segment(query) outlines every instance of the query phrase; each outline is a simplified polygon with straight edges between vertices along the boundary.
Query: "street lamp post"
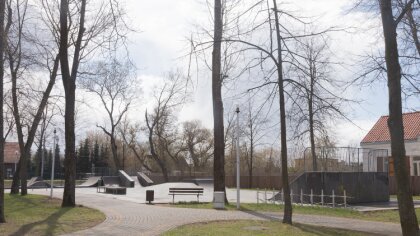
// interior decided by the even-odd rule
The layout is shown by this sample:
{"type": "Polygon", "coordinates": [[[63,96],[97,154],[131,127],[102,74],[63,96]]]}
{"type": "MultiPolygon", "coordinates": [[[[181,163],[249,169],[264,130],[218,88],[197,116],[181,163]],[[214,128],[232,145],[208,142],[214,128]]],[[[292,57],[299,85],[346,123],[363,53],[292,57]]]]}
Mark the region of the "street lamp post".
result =
{"type": "Polygon", "coordinates": [[[56,145],[56,141],[58,141],[58,137],[56,135],[56,129],[54,129],[53,142],[53,155],[52,160],[51,177],[51,186],[50,197],[52,200],[53,194],[54,173],[55,165],[56,145]]]}
{"type": "Polygon", "coordinates": [[[239,106],[237,106],[236,111],[237,115],[236,120],[237,118],[236,136],[236,153],[237,171],[236,175],[237,193],[237,209],[240,209],[240,163],[239,144],[240,129],[239,124],[239,112],[240,114],[239,106]]]}

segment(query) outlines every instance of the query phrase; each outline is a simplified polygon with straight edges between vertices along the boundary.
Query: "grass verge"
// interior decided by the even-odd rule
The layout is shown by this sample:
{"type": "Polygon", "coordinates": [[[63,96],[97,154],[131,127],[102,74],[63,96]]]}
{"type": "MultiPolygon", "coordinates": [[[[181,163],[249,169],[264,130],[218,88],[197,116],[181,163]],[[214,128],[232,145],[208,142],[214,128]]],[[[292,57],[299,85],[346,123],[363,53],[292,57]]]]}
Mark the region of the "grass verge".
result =
{"type": "MultiPolygon", "coordinates": [[[[298,214],[315,215],[350,218],[372,221],[399,223],[399,215],[397,210],[392,210],[369,212],[359,212],[354,210],[341,208],[332,208],[313,206],[303,206],[293,205],[293,212],[298,214]]],[[[248,211],[273,212],[283,212],[283,205],[266,204],[262,204],[242,203],[241,206],[241,210],[248,211]]],[[[170,204],[170,206],[176,207],[187,208],[213,209],[212,203],[181,202],[174,204],[170,204]]],[[[230,204],[226,206],[226,210],[237,210],[235,204],[230,204]]],[[[416,209],[417,215],[420,215],[420,209],[416,209]]],[[[420,224],[420,217],[419,222],[420,224]]]]}
{"type": "Polygon", "coordinates": [[[350,231],[338,229],[315,226],[299,224],[295,224],[292,226],[279,223],[281,222],[269,221],[261,221],[243,220],[241,221],[219,221],[186,225],[164,233],[165,236],[204,235],[239,235],[237,236],[272,235],[307,236],[318,235],[333,236],[331,235],[350,236],[358,236],[373,235],[354,231],[350,231]]]}
{"type": "Polygon", "coordinates": [[[20,196],[12,196],[6,193],[5,198],[5,215],[7,223],[0,225],[0,235],[56,235],[73,232],[93,227],[105,220],[105,215],[97,210],[80,206],[72,208],[60,208],[61,200],[54,199],[50,200],[45,196],[34,195],[20,196]]]}

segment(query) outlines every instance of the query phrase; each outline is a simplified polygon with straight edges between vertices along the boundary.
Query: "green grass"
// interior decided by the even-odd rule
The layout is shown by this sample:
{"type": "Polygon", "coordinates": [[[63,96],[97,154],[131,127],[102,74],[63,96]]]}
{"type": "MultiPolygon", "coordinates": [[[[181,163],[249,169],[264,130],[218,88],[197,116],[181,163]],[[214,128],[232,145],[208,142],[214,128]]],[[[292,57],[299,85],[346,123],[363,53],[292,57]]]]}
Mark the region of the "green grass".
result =
{"type": "MultiPolygon", "coordinates": [[[[64,180],[56,179],[54,181],[54,185],[61,186],[65,185],[64,184],[64,180]]],[[[12,184],[12,180],[11,179],[7,179],[6,181],[5,179],[4,185],[5,183],[5,188],[10,188],[12,184]]],[[[76,185],[77,185],[81,184],[86,181],[84,180],[76,180],[76,185]]],[[[46,179],[45,181],[48,183],[50,183],[50,180],[46,179]]]]}
{"type": "Polygon", "coordinates": [[[73,232],[92,227],[104,221],[106,216],[98,210],[80,206],[72,208],[60,208],[61,201],[56,199],[50,200],[44,196],[35,195],[19,196],[12,196],[6,193],[5,198],[5,215],[7,223],[0,225],[0,235],[56,235],[73,232]]]}
{"type": "Polygon", "coordinates": [[[279,223],[281,222],[271,221],[220,221],[204,223],[200,223],[182,226],[173,230],[164,233],[165,236],[204,235],[236,235],[241,236],[278,235],[299,236],[322,235],[328,236],[332,235],[349,236],[356,236],[373,235],[358,232],[322,227],[299,224],[295,224],[292,226],[279,223]]]}
{"type": "MultiPolygon", "coordinates": [[[[358,219],[371,221],[375,221],[388,222],[399,223],[399,215],[397,210],[378,211],[372,212],[359,212],[354,210],[341,208],[332,208],[313,206],[301,206],[293,205],[293,212],[299,214],[313,215],[317,215],[349,218],[358,219]]],[[[241,206],[241,210],[248,211],[273,212],[283,212],[283,205],[265,204],[254,204],[242,203],[241,206]]],[[[212,203],[181,202],[179,203],[169,205],[171,206],[185,208],[191,208],[212,209],[213,207],[212,203]]],[[[226,205],[226,210],[236,210],[236,205],[232,204],[226,205]]],[[[417,216],[420,216],[420,209],[416,209],[417,216]]],[[[418,218],[419,222],[420,224],[420,218],[418,218]]]]}

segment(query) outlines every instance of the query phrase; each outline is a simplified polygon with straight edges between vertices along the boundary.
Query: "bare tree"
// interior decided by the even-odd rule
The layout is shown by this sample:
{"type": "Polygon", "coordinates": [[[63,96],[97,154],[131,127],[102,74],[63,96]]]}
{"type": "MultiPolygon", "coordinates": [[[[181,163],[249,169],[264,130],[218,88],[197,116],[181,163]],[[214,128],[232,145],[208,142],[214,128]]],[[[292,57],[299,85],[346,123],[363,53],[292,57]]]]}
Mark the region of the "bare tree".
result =
{"type": "Polygon", "coordinates": [[[295,86],[289,94],[292,101],[292,108],[289,114],[291,121],[296,124],[294,130],[294,137],[298,139],[308,137],[311,149],[312,163],[313,171],[318,171],[317,162],[316,147],[315,143],[316,137],[325,136],[328,132],[328,123],[340,118],[348,119],[342,110],[343,104],[351,101],[338,94],[343,90],[339,88],[344,83],[339,83],[340,81],[330,75],[332,64],[336,64],[331,61],[328,52],[328,41],[323,37],[320,38],[312,38],[300,41],[298,48],[300,48],[302,57],[297,59],[299,61],[299,67],[293,69],[294,76],[301,86],[295,86]]]}
{"type": "Polygon", "coordinates": [[[397,183],[397,196],[399,209],[400,219],[403,235],[419,235],[419,228],[413,202],[412,193],[410,182],[408,169],[405,161],[406,157],[404,142],[404,129],[402,117],[401,78],[401,67],[399,61],[399,55],[397,37],[397,29],[398,25],[409,10],[414,0],[407,1],[405,6],[399,14],[394,17],[393,9],[391,0],[383,0],[379,1],[382,20],[384,38],[385,42],[385,56],[387,72],[389,96],[389,112],[388,125],[391,138],[391,152],[395,165],[395,172],[397,183]]]}
{"type": "Polygon", "coordinates": [[[17,170],[14,175],[13,180],[11,194],[17,194],[19,190],[19,178],[21,183],[21,194],[26,196],[27,192],[26,178],[27,180],[27,163],[30,157],[30,152],[38,126],[54,85],[58,69],[58,56],[52,59],[53,63],[52,68],[48,66],[51,58],[47,57],[47,63],[42,62],[43,57],[37,58],[30,54],[25,53],[24,43],[33,43],[35,49],[45,50],[36,38],[31,37],[30,33],[24,35],[24,29],[26,18],[28,3],[27,1],[14,1],[10,0],[8,4],[8,22],[6,28],[8,35],[8,44],[7,57],[9,65],[12,84],[11,92],[12,98],[12,107],[16,125],[16,129],[20,148],[21,157],[18,164],[17,170]],[[41,65],[49,70],[49,80],[46,88],[42,88],[39,93],[30,90],[31,85],[24,87],[24,83],[18,83],[18,79],[22,77],[24,73],[32,64],[41,65]],[[34,106],[33,109],[26,103],[29,101],[33,103],[38,95],[40,95],[39,104],[34,106]],[[31,99],[26,101],[25,107],[21,107],[19,100],[30,97],[31,99]],[[27,138],[25,141],[23,128],[27,125],[28,129],[26,134],[27,138]],[[24,95],[19,97],[19,94],[24,95]]]}
{"type": "Polygon", "coordinates": [[[121,169],[122,165],[117,154],[117,129],[121,122],[123,117],[128,111],[134,97],[135,80],[133,74],[133,67],[130,61],[118,61],[117,57],[112,56],[109,60],[96,63],[94,73],[81,81],[82,86],[90,92],[99,97],[102,104],[107,113],[109,126],[105,125],[96,125],[110,138],[110,142],[113,160],[116,168],[121,169]]]}
{"type": "Polygon", "coordinates": [[[60,0],[60,2],[55,2],[43,1],[45,7],[49,9],[53,27],[56,32],[60,58],[61,71],[65,94],[65,141],[66,145],[65,152],[65,182],[62,205],[64,207],[68,206],[72,207],[75,206],[75,176],[76,172],[75,163],[75,100],[76,80],[80,72],[80,64],[88,58],[99,56],[101,51],[116,50],[120,44],[125,42],[126,32],[128,28],[124,20],[124,14],[118,2],[114,1],[88,1],[92,10],[87,10],[88,5],[86,0],[77,1],[71,0],[60,0]],[[56,22],[56,9],[59,9],[59,22],[56,22]],[[68,50],[72,51],[71,55],[68,50]]]}
{"type": "Polygon", "coordinates": [[[179,106],[185,103],[186,96],[186,88],[182,82],[183,77],[178,73],[171,73],[156,95],[156,103],[152,113],[149,113],[146,109],[145,116],[146,124],[148,135],[148,139],[151,157],[158,165],[164,177],[165,181],[169,181],[169,175],[168,177],[169,168],[168,164],[170,157],[177,163],[180,161],[179,156],[182,150],[170,150],[170,146],[174,142],[173,135],[174,137],[173,130],[174,120],[173,113],[175,109],[179,108],[179,106]]]}
{"type": "Polygon", "coordinates": [[[0,223],[4,223],[6,222],[4,210],[4,145],[3,122],[3,95],[4,73],[4,54],[6,50],[6,38],[4,37],[5,33],[5,13],[6,1],[0,1],[0,33],[1,37],[0,42],[0,140],[0,197],[0,223]]]}
{"type": "Polygon", "coordinates": [[[261,110],[261,107],[256,107],[251,99],[248,103],[246,114],[246,121],[244,129],[244,134],[247,139],[246,146],[247,144],[247,154],[246,163],[248,167],[249,181],[249,188],[252,188],[253,184],[253,173],[255,158],[255,149],[260,143],[264,137],[266,133],[265,132],[266,127],[265,126],[268,122],[261,110]]]}
{"type": "Polygon", "coordinates": [[[125,120],[122,125],[119,129],[119,132],[122,139],[129,149],[131,150],[135,157],[140,163],[140,168],[144,168],[148,171],[153,172],[153,170],[148,161],[148,157],[147,153],[149,148],[144,145],[140,143],[138,135],[141,131],[141,126],[138,124],[130,125],[128,121],[126,120],[125,120]]]}
{"type": "Polygon", "coordinates": [[[221,48],[223,33],[223,25],[222,4],[222,0],[214,0],[214,29],[212,63],[212,100],[213,104],[214,140],[214,169],[213,173],[214,179],[214,191],[225,192],[225,172],[224,168],[225,162],[225,150],[224,127],[223,111],[222,88],[222,83],[223,77],[221,67],[221,48]]]}
{"type": "Polygon", "coordinates": [[[201,122],[197,120],[192,121],[187,121],[183,123],[183,138],[185,141],[185,148],[189,155],[191,159],[194,170],[203,171],[208,167],[209,161],[212,156],[213,142],[211,131],[206,128],[202,126],[201,122]]]}

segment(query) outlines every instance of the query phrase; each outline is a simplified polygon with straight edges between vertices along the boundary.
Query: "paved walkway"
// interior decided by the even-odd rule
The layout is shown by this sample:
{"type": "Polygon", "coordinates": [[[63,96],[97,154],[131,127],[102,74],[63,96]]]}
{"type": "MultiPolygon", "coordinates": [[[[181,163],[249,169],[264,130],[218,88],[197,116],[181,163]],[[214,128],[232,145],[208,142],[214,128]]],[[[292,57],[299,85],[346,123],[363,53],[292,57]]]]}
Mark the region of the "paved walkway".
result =
{"type": "MultiPolygon", "coordinates": [[[[219,220],[234,220],[243,219],[264,220],[268,219],[277,220],[281,220],[281,215],[274,213],[245,212],[239,211],[219,211],[208,209],[196,209],[176,208],[160,206],[152,206],[136,202],[122,200],[116,197],[112,198],[107,195],[102,195],[106,197],[96,194],[77,193],[77,203],[100,210],[106,214],[106,220],[102,223],[90,229],[78,232],[70,235],[158,235],[166,231],[182,225],[199,222],[219,220]]],[[[302,215],[295,214],[293,218],[294,222],[322,226],[362,231],[382,235],[401,235],[401,231],[398,224],[375,222],[366,221],[333,217],[302,215]]],[[[33,194],[47,194],[46,190],[34,190],[33,194]]],[[[56,191],[54,197],[60,197],[63,191],[56,191]]]]}

